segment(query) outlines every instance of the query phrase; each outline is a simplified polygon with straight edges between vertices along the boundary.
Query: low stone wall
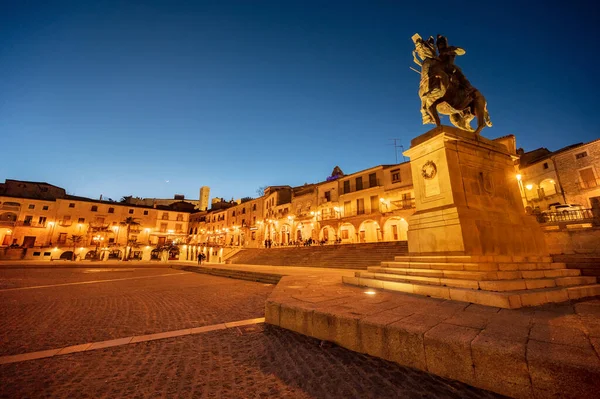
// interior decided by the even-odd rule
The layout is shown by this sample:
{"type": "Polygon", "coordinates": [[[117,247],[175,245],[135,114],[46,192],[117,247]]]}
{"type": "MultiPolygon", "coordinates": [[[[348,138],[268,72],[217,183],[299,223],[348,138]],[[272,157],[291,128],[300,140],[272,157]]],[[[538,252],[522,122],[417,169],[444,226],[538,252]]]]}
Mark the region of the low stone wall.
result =
{"type": "Polygon", "coordinates": [[[555,230],[544,230],[544,236],[551,255],[566,254],[600,254],[600,227],[593,227],[591,228],[582,228],[576,229],[562,228],[555,230]]]}

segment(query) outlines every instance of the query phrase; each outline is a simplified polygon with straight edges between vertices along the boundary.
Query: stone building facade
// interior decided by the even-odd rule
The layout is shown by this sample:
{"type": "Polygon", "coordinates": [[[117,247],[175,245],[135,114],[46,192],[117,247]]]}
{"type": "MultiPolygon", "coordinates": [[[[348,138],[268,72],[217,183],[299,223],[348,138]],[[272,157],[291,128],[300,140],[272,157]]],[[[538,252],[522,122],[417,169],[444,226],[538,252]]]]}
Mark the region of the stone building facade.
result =
{"type": "MultiPolygon", "coordinates": [[[[0,188],[0,246],[4,248],[0,255],[17,258],[47,260],[79,258],[103,260],[128,258],[149,260],[153,257],[158,260],[162,255],[157,255],[155,249],[171,243],[182,243],[187,239],[189,217],[194,208],[193,204],[184,205],[180,202],[167,206],[145,206],[98,200],[66,194],[65,190],[47,183],[7,180],[0,188]]],[[[179,259],[177,249],[168,256],[179,259]]]]}
{"type": "Polygon", "coordinates": [[[525,205],[534,208],[538,207],[543,211],[553,204],[576,204],[590,209],[595,201],[600,201],[600,139],[587,143],[581,143],[569,146],[553,152],[543,148],[521,154],[519,168],[520,186],[525,205]]]}

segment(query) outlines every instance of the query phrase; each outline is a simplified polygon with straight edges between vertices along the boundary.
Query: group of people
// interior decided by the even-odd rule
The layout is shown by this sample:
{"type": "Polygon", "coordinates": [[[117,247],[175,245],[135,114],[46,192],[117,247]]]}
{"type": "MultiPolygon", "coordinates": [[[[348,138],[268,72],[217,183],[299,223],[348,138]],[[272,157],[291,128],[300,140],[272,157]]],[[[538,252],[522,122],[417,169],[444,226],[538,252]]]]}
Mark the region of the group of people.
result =
{"type": "MultiPolygon", "coordinates": [[[[290,241],[287,243],[280,243],[274,242],[269,238],[264,241],[264,248],[270,248],[273,246],[297,246],[295,247],[304,246],[310,246],[318,244],[322,246],[327,244],[329,241],[326,239],[318,240],[314,240],[311,238],[305,239],[307,240],[290,241]]],[[[336,238],[333,243],[335,244],[339,244],[342,242],[341,238],[336,238]]]]}

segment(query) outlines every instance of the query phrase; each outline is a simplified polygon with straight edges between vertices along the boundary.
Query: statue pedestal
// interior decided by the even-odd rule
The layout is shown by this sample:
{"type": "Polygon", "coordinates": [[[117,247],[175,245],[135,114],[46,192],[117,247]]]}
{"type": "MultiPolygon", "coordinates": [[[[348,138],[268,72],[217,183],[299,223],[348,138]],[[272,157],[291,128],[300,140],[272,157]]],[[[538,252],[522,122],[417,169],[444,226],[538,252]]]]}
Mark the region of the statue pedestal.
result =
{"type": "Polygon", "coordinates": [[[409,254],[356,273],[354,277],[343,276],[344,283],[506,308],[517,308],[600,295],[600,286],[595,277],[581,276],[579,270],[567,269],[565,263],[555,263],[548,254],[542,230],[534,218],[525,214],[519,190],[514,163],[516,159],[503,145],[458,129],[442,126],[412,140],[411,148],[403,154],[410,157],[415,194],[416,212],[408,220],[408,240],[409,254]]]}
{"type": "Polygon", "coordinates": [[[517,158],[508,153],[505,146],[456,128],[440,126],[412,140],[410,149],[404,152],[410,159],[415,192],[416,212],[408,221],[408,240],[410,253],[428,255],[440,254],[487,255],[548,255],[542,231],[533,217],[525,214],[518,185],[514,163],[517,158]]]}

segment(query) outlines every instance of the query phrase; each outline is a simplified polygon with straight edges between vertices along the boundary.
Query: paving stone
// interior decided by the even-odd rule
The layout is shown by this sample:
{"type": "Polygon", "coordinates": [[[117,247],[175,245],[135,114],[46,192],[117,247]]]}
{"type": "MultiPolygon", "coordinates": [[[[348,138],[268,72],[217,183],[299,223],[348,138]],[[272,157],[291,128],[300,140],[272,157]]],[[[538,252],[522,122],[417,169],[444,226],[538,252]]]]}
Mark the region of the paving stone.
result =
{"type": "Polygon", "coordinates": [[[400,320],[411,314],[409,313],[403,315],[390,311],[385,311],[364,318],[359,321],[361,352],[381,358],[387,358],[387,348],[384,342],[385,326],[400,320]]]}
{"type": "Polygon", "coordinates": [[[596,398],[600,387],[600,360],[592,348],[583,348],[537,341],[532,339],[528,342],[527,353],[527,359],[533,387],[534,395],[541,397],[582,398],[596,398]]]}
{"type": "Polygon", "coordinates": [[[475,381],[474,377],[473,360],[471,354],[471,343],[476,336],[480,333],[480,330],[472,328],[441,323],[424,334],[424,342],[428,371],[449,378],[456,379],[473,384],[475,381]]]}
{"type": "Polygon", "coordinates": [[[446,323],[461,326],[469,327],[479,329],[484,329],[488,323],[489,318],[490,318],[489,314],[474,313],[464,312],[460,312],[451,317],[443,321],[446,323]]]}
{"type": "Polygon", "coordinates": [[[478,386],[491,388],[496,390],[503,394],[515,397],[531,397],[532,390],[526,358],[526,340],[516,341],[509,339],[505,339],[495,336],[479,334],[471,343],[473,362],[475,369],[475,376],[478,386]]]}
{"type": "Polygon", "coordinates": [[[589,340],[581,329],[545,324],[534,324],[529,335],[530,339],[551,343],[565,345],[576,346],[582,348],[590,348],[589,340]]]}

